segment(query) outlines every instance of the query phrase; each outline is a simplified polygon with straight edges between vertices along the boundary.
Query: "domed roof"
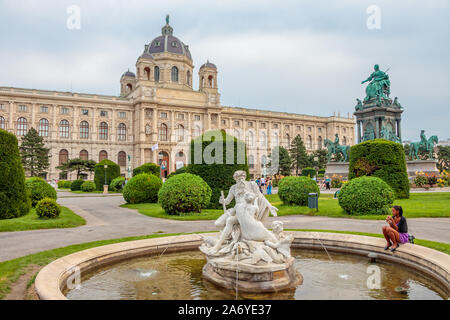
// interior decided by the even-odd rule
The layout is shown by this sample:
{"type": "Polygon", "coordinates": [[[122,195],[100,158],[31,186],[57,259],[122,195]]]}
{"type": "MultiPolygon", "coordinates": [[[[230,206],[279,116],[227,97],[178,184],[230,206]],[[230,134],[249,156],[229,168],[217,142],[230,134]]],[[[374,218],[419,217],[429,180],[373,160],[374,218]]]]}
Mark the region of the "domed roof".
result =
{"type": "Polygon", "coordinates": [[[187,57],[192,60],[191,53],[190,55],[189,47],[182,42],[177,37],[173,36],[173,28],[169,24],[168,15],[166,18],[166,25],[162,29],[162,35],[157,37],[148,44],[145,49],[144,54],[148,54],[151,55],[155,53],[169,52],[171,53],[183,55],[187,57]]]}
{"type": "Polygon", "coordinates": [[[200,69],[206,67],[210,68],[217,69],[216,65],[210,62],[209,61],[208,59],[207,62],[200,67],[200,69]]]}
{"type": "Polygon", "coordinates": [[[132,72],[129,70],[125,72],[122,76],[123,77],[136,77],[136,75],[132,72]]]}

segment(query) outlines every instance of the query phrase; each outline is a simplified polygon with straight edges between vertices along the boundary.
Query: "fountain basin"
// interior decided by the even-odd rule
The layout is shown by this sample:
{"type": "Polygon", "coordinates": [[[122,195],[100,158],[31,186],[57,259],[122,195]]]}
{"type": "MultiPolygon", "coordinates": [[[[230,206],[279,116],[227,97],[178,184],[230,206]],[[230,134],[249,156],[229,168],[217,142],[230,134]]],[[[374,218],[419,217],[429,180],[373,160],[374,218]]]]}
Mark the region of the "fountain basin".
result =
{"type": "MultiPolygon", "coordinates": [[[[117,263],[125,260],[172,252],[178,252],[197,249],[202,243],[202,235],[194,234],[157,238],[113,244],[81,251],[56,260],[42,269],[36,278],[35,285],[36,291],[40,299],[63,300],[67,299],[63,292],[66,288],[68,279],[78,270],[82,274],[86,274],[98,268],[117,263]]],[[[368,256],[366,255],[372,251],[378,254],[377,260],[384,260],[408,266],[428,275],[438,282],[448,294],[450,290],[450,256],[444,253],[421,246],[406,244],[401,246],[394,254],[384,251],[384,240],[380,238],[343,234],[304,232],[293,232],[294,238],[292,249],[301,248],[323,250],[322,245],[329,251],[368,256]]]]}

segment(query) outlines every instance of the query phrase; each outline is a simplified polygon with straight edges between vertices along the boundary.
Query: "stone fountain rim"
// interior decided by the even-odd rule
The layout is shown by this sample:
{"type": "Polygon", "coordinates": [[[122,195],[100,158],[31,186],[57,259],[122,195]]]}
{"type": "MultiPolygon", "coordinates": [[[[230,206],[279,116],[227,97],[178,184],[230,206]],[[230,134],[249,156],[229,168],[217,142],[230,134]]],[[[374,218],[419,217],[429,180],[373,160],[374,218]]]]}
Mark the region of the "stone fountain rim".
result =
{"type": "MultiPolygon", "coordinates": [[[[45,266],[38,274],[35,281],[35,290],[41,300],[68,300],[63,293],[66,286],[66,281],[76,266],[82,272],[88,272],[94,269],[119,262],[126,259],[166,252],[177,252],[196,249],[202,244],[202,235],[210,235],[210,233],[195,234],[171,236],[124,242],[91,248],[62,257],[45,266]]],[[[323,244],[327,250],[343,252],[353,254],[367,255],[368,252],[377,253],[379,259],[407,265],[431,276],[450,292],[450,255],[423,246],[408,244],[401,245],[394,253],[384,251],[385,240],[380,238],[348,234],[320,232],[313,232],[295,231],[290,233],[294,234],[293,248],[319,249],[323,244]]]]}

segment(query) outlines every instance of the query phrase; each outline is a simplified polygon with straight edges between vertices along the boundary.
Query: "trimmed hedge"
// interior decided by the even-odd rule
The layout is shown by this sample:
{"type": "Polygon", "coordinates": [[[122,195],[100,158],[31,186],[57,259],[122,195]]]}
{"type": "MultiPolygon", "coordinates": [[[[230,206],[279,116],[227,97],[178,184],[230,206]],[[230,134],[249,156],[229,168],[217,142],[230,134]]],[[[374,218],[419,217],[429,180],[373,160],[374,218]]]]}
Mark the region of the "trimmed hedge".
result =
{"type": "Polygon", "coordinates": [[[96,186],[94,182],[92,181],[84,181],[81,185],[80,190],[86,192],[93,192],[96,188],[96,186]]]}
{"type": "Polygon", "coordinates": [[[19,217],[29,213],[31,206],[30,195],[28,190],[25,186],[25,176],[19,151],[17,139],[15,135],[6,131],[7,130],[0,129],[0,219],[7,219],[19,217]]]}
{"type": "Polygon", "coordinates": [[[174,176],[179,174],[186,173],[187,167],[185,166],[183,167],[182,167],[175,171],[169,174],[167,178],[168,179],[174,176]]]}
{"type": "Polygon", "coordinates": [[[170,215],[180,215],[181,213],[196,212],[200,213],[202,209],[208,205],[210,201],[212,191],[206,182],[199,176],[187,173],[182,173],[174,176],[166,181],[161,188],[158,194],[158,200],[165,212],[170,215]]]}
{"type": "Polygon", "coordinates": [[[133,170],[133,176],[135,176],[141,173],[153,174],[154,175],[158,177],[160,177],[161,172],[160,171],[160,166],[156,164],[152,163],[146,163],[138,167],[133,170]]]}
{"type": "Polygon", "coordinates": [[[71,186],[72,182],[67,180],[59,180],[57,184],[58,188],[62,189],[63,188],[71,188],[71,186]]]}
{"type": "Polygon", "coordinates": [[[125,177],[119,176],[111,181],[111,183],[109,187],[111,191],[122,191],[124,183],[125,183],[125,177]]]}
{"type": "Polygon", "coordinates": [[[160,178],[156,176],[151,174],[142,173],[135,176],[128,181],[123,190],[123,196],[126,202],[134,204],[147,202],[152,203],[156,203],[158,198],[158,192],[162,185],[162,182],[160,178]]]}
{"type": "Polygon", "coordinates": [[[308,193],[317,193],[320,197],[320,190],[316,182],[309,177],[299,176],[288,176],[280,180],[278,184],[278,194],[284,205],[291,205],[306,206],[308,202],[308,193]]]}
{"type": "Polygon", "coordinates": [[[36,208],[36,214],[41,218],[53,219],[59,217],[59,216],[61,212],[61,207],[57,204],[55,200],[50,198],[44,198],[37,203],[36,208]]]}
{"type": "Polygon", "coordinates": [[[108,166],[106,170],[106,185],[110,185],[111,181],[119,176],[120,176],[120,166],[118,165],[114,162],[110,160],[105,159],[95,165],[94,170],[94,181],[97,190],[103,190],[103,186],[105,183],[105,170],[104,165],[108,166]]]}
{"type": "Polygon", "coordinates": [[[391,187],[386,182],[379,178],[375,177],[365,177],[355,178],[344,184],[337,196],[339,203],[343,210],[349,214],[354,215],[388,214],[395,198],[395,193],[391,187]]]}
{"type": "Polygon", "coordinates": [[[70,187],[71,191],[80,191],[81,189],[81,185],[86,181],[82,179],[77,179],[79,180],[75,180],[72,182],[70,187]]]}
{"type": "Polygon", "coordinates": [[[395,192],[397,198],[409,198],[410,186],[407,173],[404,150],[401,144],[382,139],[376,139],[361,143],[351,147],[349,171],[349,180],[357,177],[366,176],[372,176],[380,178],[390,185],[395,192]]]}
{"type": "Polygon", "coordinates": [[[230,188],[235,182],[233,178],[234,171],[241,170],[246,172],[248,181],[250,176],[248,167],[246,150],[244,142],[227,134],[223,131],[209,131],[191,141],[190,148],[190,160],[186,172],[200,176],[210,187],[212,190],[211,198],[207,208],[223,208],[219,203],[220,191],[224,190],[226,194],[230,188]],[[222,150],[222,154],[215,156],[215,150],[222,150]],[[233,150],[228,150],[229,146],[233,150]],[[227,154],[229,158],[227,162],[227,154]],[[212,157],[216,159],[208,159],[212,157]]]}
{"type": "Polygon", "coordinates": [[[57,199],[57,193],[55,189],[43,179],[39,177],[33,177],[26,180],[25,184],[30,193],[31,201],[33,207],[35,207],[39,201],[45,198],[57,199]]]}
{"type": "Polygon", "coordinates": [[[308,168],[303,168],[301,174],[302,172],[302,176],[310,176],[308,177],[312,178],[316,176],[316,170],[314,168],[306,167],[308,168]]]}

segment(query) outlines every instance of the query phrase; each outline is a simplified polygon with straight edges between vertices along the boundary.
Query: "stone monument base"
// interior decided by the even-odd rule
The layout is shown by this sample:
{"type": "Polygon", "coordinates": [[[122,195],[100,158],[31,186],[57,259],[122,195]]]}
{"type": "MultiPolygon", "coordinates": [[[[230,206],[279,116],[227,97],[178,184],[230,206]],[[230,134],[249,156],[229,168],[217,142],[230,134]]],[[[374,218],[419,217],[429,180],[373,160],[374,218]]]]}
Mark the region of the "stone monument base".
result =
{"type": "Polygon", "coordinates": [[[324,177],[328,176],[330,179],[333,175],[342,176],[342,179],[348,180],[349,165],[349,162],[328,162],[326,166],[326,170],[324,176],[324,177]]]}
{"type": "Polygon", "coordinates": [[[204,278],[221,287],[231,290],[237,290],[241,292],[254,293],[268,293],[294,289],[299,285],[303,283],[303,278],[301,274],[293,268],[294,258],[290,257],[286,263],[282,264],[249,265],[238,261],[234,262],[227,259],[218,258],[210,259],[203,268],[203,274],[204,278]]]}
{"type": "Polygon", "coordinates": [[[437,175],[439,174],[439,170],[437,168],[437,160],[415,160],[411,161],[406,161],[407,167],[408,177],[412,177],[416,176],[416,172],[421,172],[431,174],[429,173],[433,173],[437,175]]]}

